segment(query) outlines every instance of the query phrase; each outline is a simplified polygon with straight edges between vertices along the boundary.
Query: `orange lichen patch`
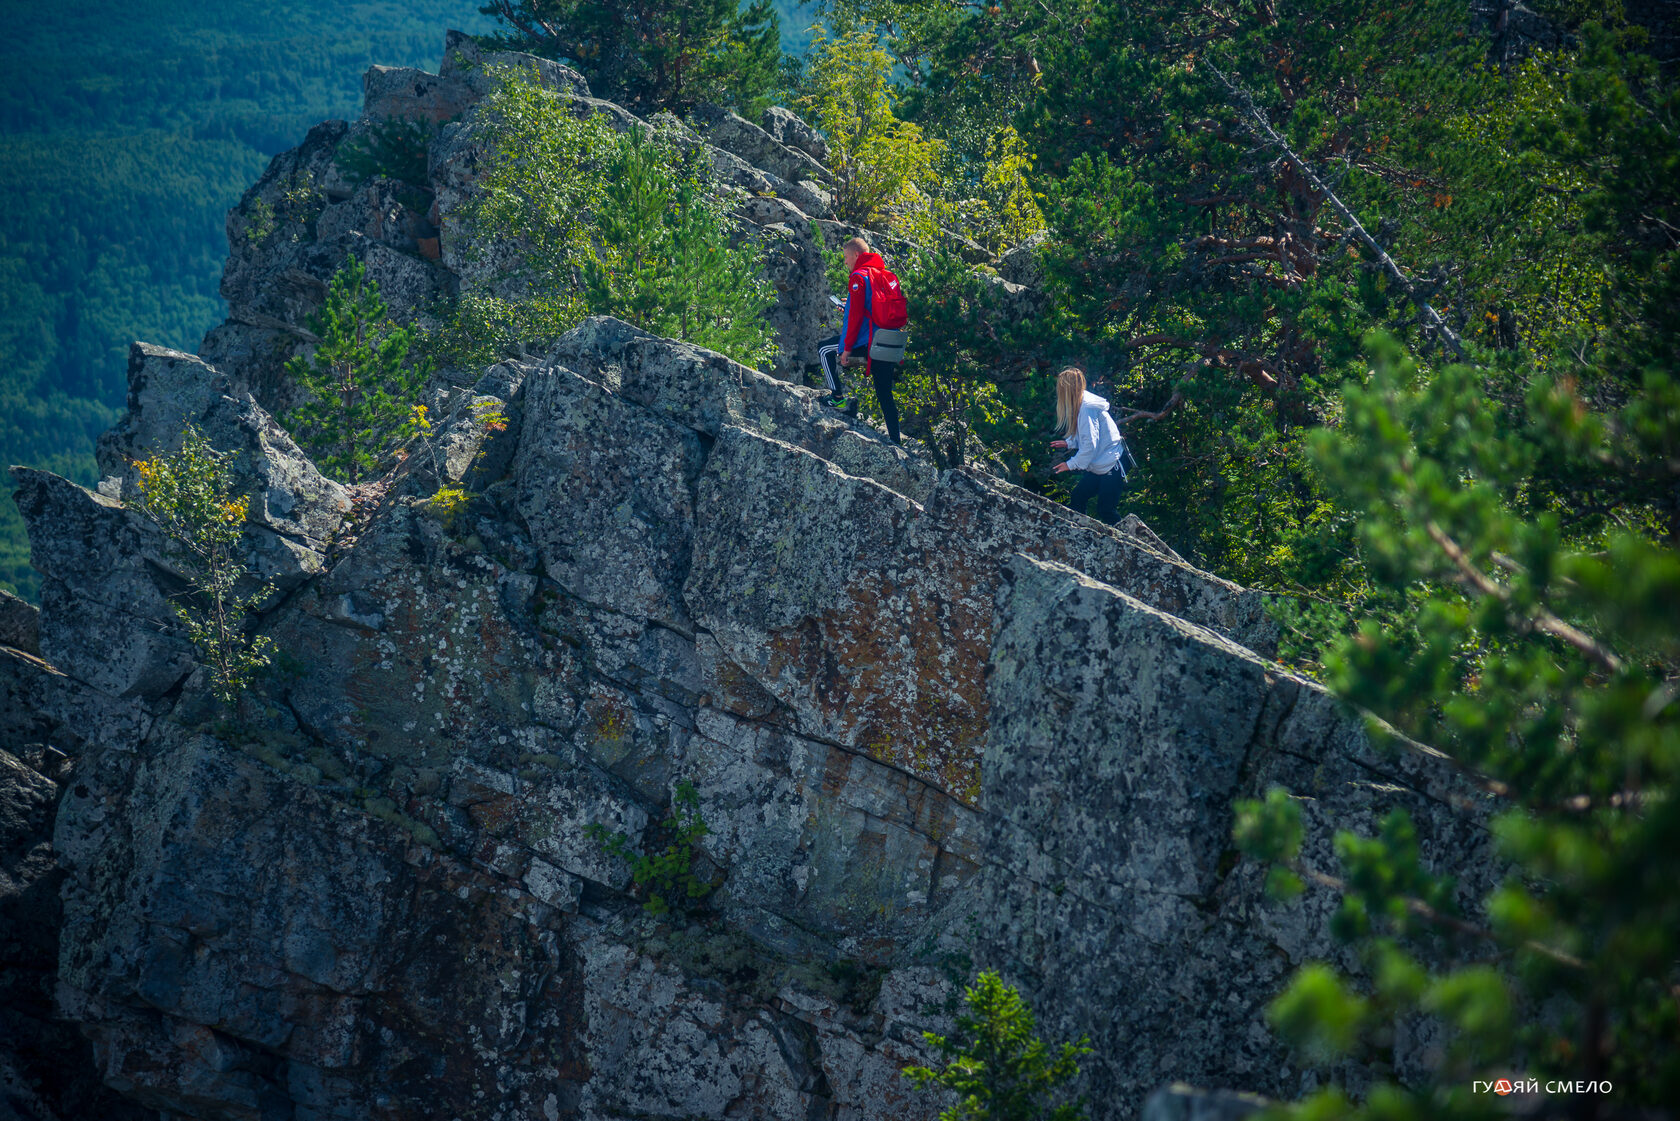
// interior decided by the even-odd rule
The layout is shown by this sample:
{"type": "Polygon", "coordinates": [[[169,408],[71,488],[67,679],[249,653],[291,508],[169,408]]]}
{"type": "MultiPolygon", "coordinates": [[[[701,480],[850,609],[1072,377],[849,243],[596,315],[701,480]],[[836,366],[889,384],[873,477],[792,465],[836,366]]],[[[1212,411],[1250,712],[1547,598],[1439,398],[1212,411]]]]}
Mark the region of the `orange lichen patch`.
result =
{"type": "Polygon", "coordinates": [[[976,804],[980,790],[980,757],[987,726],[985,667],[991,643],[991,591],[970,567],[949,562],[943,575],[923,557],[910,557],[904,568],[916,575],[902,582],[876,571],[858,571],[848,589],[847,605],[771,635],[766,668],[772,680],[788,669],[803,683],[832,733],[876,759],[911,772],[964,802],[976,804]]]}

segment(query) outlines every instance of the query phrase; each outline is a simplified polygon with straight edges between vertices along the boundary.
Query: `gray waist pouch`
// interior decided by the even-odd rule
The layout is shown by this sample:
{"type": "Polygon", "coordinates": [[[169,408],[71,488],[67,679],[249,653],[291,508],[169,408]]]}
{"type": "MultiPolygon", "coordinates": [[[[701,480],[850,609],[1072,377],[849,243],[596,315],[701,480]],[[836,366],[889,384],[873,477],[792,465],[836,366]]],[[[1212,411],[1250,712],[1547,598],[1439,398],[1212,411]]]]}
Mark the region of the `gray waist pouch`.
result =
{"type": "Polygon", "coordinates": [[[904,331],[881,328],[875,328],[867,356],[873,361],[888,363],[900,363],[903,359],[907,336],[904,331]]]}

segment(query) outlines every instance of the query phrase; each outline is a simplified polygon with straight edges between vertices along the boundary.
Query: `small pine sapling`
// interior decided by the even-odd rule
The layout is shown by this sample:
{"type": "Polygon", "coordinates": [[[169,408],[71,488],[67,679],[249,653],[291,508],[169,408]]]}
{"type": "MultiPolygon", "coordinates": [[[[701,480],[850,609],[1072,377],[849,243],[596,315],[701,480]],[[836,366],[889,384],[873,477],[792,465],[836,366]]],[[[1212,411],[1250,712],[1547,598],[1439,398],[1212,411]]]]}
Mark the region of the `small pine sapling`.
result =
{"type": "Polygon", "coordinates": [[[1085,1098],[1066,1101],[1068,1084],[1079,1076],[1078,1058],[1092,1051],[1086,1039],[1052,1048],[1036,1035],[1036,1018],[1017,990],[1006,984],[996,972],[984,971],[964,993],[967,1011],[958,1015],[956,1035],[946,1037],[924,1032],[924,1038],[947,1061],[943,1070],[911,1066],[903,1072],[920,1089],[943,1088],[960,1094],[959,1102],[941,1113],[941,1121],[1085,1121],[1085,1098]]]}
{"type": "Polygon", "coordinates": [[[287,418],[312,450],[321,466],[346,478],[353,485],[379,462],[379,456],[399,429],[425,371],[410,367],[411,332],[388,321],[377,283],[366,276],[365,264],[352,256],[333,276],[325,305],[309,322],[321,341],[312,354],[293,357],[285,367],[309,393],[308,399],[287,418]]]}

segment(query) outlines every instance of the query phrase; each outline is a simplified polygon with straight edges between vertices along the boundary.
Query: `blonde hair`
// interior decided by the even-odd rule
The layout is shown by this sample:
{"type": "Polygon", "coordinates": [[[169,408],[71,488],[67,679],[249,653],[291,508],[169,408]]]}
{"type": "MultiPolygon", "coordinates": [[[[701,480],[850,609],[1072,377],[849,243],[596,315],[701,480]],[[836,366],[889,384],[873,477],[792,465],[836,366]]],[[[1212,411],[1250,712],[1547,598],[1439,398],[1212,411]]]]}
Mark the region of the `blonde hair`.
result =
{"type": "Polygon", "coordinates": [[[843,249],[862,254],[871,252],[871,246],[865,238],[858,236],[850,239],[844,244],[843,249]]]}
{"type": "Polygon", "coordinates": [[[1078,416],[1086,388],[1086,380],[1082,371],[1074,367],[1068,367],[1059,372],[1057,384],[1057,424],[1063,429],[1065,438],[1072,438],[1076,432],[1078,416]]]}

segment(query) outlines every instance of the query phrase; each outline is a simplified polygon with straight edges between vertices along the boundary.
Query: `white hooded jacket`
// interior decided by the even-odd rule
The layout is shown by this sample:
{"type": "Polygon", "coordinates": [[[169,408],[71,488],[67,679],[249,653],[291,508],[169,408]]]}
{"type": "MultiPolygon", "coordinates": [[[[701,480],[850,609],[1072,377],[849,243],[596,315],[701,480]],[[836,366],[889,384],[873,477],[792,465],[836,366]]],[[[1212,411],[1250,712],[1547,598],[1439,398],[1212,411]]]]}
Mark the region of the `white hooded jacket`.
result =
{"type": "Polygon", "coordinates": [[[1065,464],[1070,471],[1082,470],[1101,475],[1112,471],[1120,459],[1124,446],[1124,442],[1117,425],[1109,413],[1109,401],[1087,390],[1083,395],[1074,435],[1067,438],[1067,450],[1074,455],[1065,464]]]}

